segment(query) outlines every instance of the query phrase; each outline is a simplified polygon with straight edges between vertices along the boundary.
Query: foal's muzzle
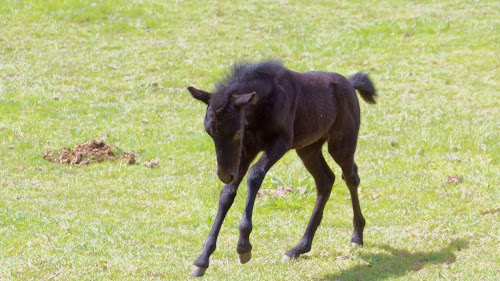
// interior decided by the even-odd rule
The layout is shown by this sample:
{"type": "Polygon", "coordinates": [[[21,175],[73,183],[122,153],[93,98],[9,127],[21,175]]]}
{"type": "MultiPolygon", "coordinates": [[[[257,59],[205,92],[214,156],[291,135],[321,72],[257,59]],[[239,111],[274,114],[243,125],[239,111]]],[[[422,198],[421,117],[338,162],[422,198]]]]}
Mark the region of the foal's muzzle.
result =
{"type": "Polygon", "coordinates": [[[218,170],[217,173],[218,176],[221,181],[226,184],[229,184],[233,182],[235,177],[234,176],[233,174],[228,172],[224,172],[220,170],[218,170]]]}

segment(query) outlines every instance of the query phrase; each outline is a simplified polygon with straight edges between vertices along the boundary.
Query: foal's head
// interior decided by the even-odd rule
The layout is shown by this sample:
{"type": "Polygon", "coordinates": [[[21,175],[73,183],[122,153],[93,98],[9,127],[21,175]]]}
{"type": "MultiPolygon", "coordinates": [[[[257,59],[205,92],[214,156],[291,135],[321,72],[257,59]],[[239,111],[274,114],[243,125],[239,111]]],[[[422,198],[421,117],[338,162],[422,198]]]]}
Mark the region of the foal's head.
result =
{"type": "Polygon", "coordinates": [[[218,164],[217,173],[221,181],[227,184],[232,183],[236,176],[240,159],[242,147],[244,116],[245,109],[256,103],[257,99],[256,93],[252,91],[245,91],[245,89],[234,89],[222,88],[213,94],[191,87],[188,88],[193,97],[207,104],[208,105],[204,122],[206,132],[211,136],[214,141],[218,164]]]}

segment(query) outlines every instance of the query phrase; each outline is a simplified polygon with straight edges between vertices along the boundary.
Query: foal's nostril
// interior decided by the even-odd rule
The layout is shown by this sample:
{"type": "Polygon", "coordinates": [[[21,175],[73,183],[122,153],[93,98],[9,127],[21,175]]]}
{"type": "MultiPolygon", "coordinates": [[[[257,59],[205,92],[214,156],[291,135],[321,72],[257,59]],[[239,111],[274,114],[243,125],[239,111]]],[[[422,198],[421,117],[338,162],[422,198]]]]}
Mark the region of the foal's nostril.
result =
{"type": "Polygon", "coordinates": [[[232,175],[230,175],[229,179],[229,183],[232,183],[234,180],[234,176],[232,175]]]}

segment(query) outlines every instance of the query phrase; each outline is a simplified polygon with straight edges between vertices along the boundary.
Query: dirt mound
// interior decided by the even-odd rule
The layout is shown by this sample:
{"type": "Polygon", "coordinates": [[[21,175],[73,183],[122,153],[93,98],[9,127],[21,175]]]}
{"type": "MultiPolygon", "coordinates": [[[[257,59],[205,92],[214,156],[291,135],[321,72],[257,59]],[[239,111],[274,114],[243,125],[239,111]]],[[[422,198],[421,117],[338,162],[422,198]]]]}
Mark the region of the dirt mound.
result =
{"type": "Polygon", "coordinates": [[[47,160],[58,163],[81,166],[108,160],[124,159],[129,164],[136,164],[135,158],[136,154],[135,152],[129,152],[115,153],[110,145],[106,144],[103,140],[91,140],[78,145],[74,148],[64,148],[58,151],[46,151],[41,154],[47,160]]]}

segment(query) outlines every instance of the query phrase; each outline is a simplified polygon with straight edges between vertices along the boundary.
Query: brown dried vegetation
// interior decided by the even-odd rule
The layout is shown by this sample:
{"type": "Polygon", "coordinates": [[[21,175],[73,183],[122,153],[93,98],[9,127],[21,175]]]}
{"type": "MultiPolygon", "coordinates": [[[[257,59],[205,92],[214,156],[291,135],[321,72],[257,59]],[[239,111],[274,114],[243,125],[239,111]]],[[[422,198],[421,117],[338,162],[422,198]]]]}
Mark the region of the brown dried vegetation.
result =
{"type": "Polygon", "coordinates": [[[445,180],[445,183],[450,184],[458,184],[462,182],[464,178],[463,175],[453,175],[451,176],[447,176],[445,180]]]}
{"type": "MultiPolygon", "coordinates": [[[[273,189],[260,189],[257,194],[258,197],[266,197],[283,198],[292,194],[294,191],[291,186],[278,186],[277,188],[273,189]]],[[[300,194],[303,194],[307,192],[307,191],[306,187],[295,187],[295,193],[296,192],[300,194]]]]}
{"type": "Polygon", "coordinates": [[[287,186],[279,186],[275,189],[263,189],[259,190],[257,195],[260,197],[279,197],[281,198],[287,196],[287,195],[292,193],[292,188],[287,186]]]}
{"type": "Polygon", "coordinates": [[[152,160],[148,162],[146,161],[144,164],[145,166],[149,168],[153,168],[159,165],[159,161],[156,159],[152,159],[152,160]]]}

